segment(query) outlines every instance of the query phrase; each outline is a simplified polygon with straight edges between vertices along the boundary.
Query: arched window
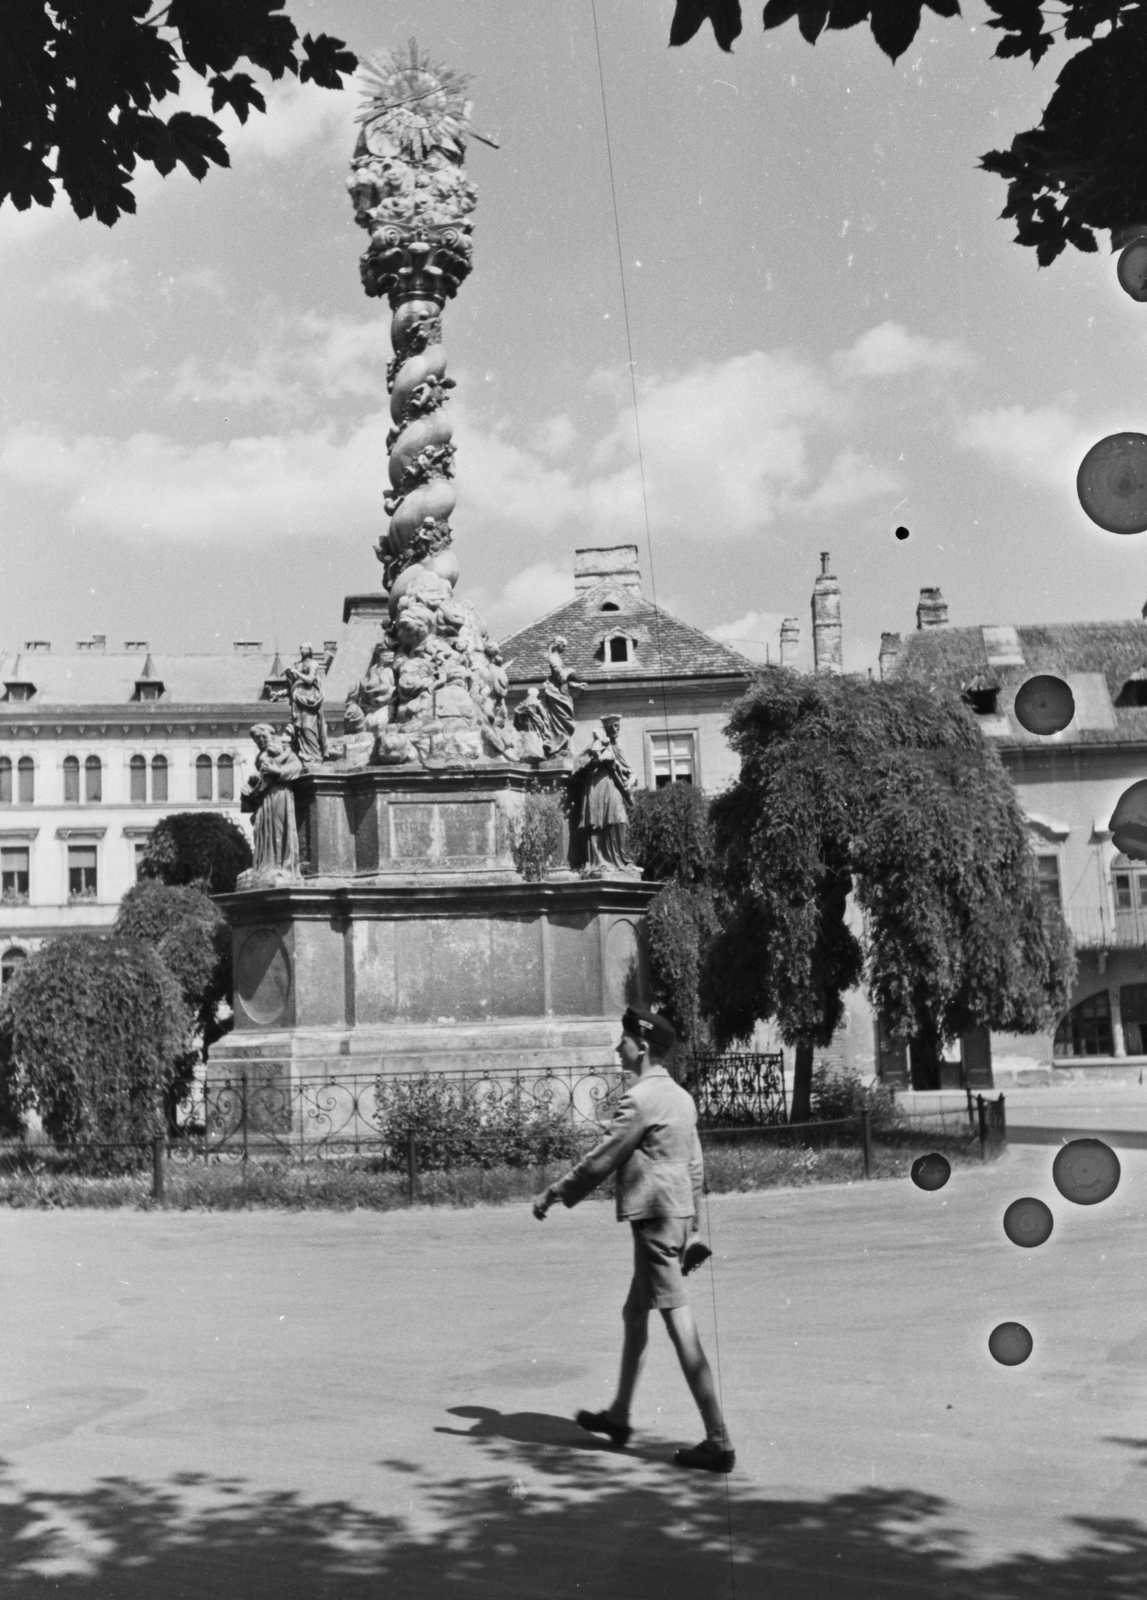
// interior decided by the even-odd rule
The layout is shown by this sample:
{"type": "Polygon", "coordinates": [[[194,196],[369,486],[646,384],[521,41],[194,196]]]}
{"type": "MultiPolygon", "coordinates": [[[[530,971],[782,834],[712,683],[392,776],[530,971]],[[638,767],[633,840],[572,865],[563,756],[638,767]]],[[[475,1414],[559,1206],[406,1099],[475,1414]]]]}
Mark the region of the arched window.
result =
{"type": "Polygon", "coordinates": [[[78,758],[69,755],[63,762],[64,788],[64,799],[66,803],[78,803],[80,796],[79,774],[80,770],[78,758]]]}
{"type": "Polygon", "coordinates": [[[627,662],[631,659],[630,654],[630,641],[626,636],[612,636],[607,642],[608,654],[607,658],[612,663],[618,663],[627,662]]]}
{"type": "Polygon", "coordinates": [[[147,764],[144,756],[138,754],[131,757],[129,765],[130,787],[130,798],[132,802],[146,802],[147,796],[147,764]]]}
{"type": "Polygon", "coordinates": [[[166,802],[168,798],[168,764],[166,758],[160,754],[152,758],[152,802],[166,802]]]}
{"type": "Polygon", "coordinates": [[[0,988],[7,986],[16,975],[20,968],[21,963],[26,960],[27,952],[17,947],[11,947],[5,951],[0,959],[0,988]]]}
{"type": "Polygon", "coordinates": [[[1107,990],[1100,990],[1077,1004],[1061,1021],[1055,1035],[1053,1055],[1058,1056],[1109,1056],[1114,1054],[1114,1043],[1109,996],[1107,990]]]}
{"type": "Polygon", "coordinates": [[[35,774],[34,763],[31,757],[26,756],[19,759],[18,766],[18,799],[21,804],[30,804],[34,803],[35,774]]]}
{"type": "Polygon", "coordinates": [[[219,801],[232,801],[234,797],[234,775],[233,760],[230,755],[221,755],[217,762],[217,796],[219,801]]]}
{"type": "Polygon", "coordinates": [[[0,757],[0,803],[10,804],[13,798],[12,777],[12,763],[9,757],[0,757]]]}
{"type": "Polygon", "coordinates": [[[196,799],[200,801],[210,801],[213,797],[213,768],[210,756],[203,754],[196,758],[196,799]]]}
{"type": "Polygon", "coordinates": [[[85,800],[89,803],[99,803],[102,799],[102,768],[100,758],[92,754],[85,760],[85,800]]]}

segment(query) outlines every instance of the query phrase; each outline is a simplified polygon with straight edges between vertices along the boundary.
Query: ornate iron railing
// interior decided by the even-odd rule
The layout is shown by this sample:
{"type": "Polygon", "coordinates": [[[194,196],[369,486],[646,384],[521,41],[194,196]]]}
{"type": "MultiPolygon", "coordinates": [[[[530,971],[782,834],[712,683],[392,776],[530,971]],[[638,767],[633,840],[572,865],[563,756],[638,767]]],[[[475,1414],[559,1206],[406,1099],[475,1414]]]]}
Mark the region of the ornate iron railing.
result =
{"type": "Polygon", "coordinates": [[[541,1148],[591,1143],[608,1121],[621,1091],[621,1074],[614,1069],[590,1071],[499,1072],[293,1078],[254,1071],[225,1079],[208,1079],[191,1126],[202,1126],[202,1152],[209,1158],[241,1157],[248,1154],[279,1155],[305,1160],[326,1155],[370,1155],[397,1160],[412,1130],[425,1148],[441,1148],[444,1158],[463,1159],[482,1150],[541,1148]]]}
{"type": "Polygon", "coordinates": [[[702,1055],[695,1058],[684,1075],[684,1081],[697,1105],[700,1127],[775,1126],[788,1122],[782,1054],[726,1053],[718,1055],[702,1055]]]}

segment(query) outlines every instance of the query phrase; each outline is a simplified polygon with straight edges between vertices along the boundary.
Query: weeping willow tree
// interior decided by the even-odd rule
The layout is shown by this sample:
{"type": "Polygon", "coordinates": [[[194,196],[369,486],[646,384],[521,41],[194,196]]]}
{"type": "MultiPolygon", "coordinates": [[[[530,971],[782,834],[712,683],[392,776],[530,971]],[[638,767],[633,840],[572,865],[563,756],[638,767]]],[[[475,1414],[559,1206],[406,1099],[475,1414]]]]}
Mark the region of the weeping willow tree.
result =
{"type": "Polygon", "coordinates": [[[941,1045],[980,1025],[1027,1034],[1051,1026],[1066,1007],[1075,970],[1070,940],[1059,910],[1041,894],[1022,816],[1001,761],[961,702],[918,684],[796,674],[773,669],[735,707],[726,733],[741,759],[740,777],[711,806],[723,924],[711,943],[702,976],[701,1002],[720,1046],[749,1036],[757,1020],[774,1019],[785,1042],[796,1048],[792,1119],[808,1117],[814,1049],[827,1046],[842,1019],[844,992],[862,983],[890,1036],[941,1045]]]}

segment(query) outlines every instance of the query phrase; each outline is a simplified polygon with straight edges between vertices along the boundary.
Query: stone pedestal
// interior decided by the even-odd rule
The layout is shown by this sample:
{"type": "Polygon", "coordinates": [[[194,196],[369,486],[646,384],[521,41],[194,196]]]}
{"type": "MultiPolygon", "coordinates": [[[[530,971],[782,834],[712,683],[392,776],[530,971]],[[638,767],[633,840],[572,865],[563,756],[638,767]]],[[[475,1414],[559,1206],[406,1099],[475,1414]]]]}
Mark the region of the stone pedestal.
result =
{"type": "Polygon", "coordinates": [[[246,1073],[255,1081],[446,1071],[582,1072],[611,1066],[623,1008],[649,1002],[642,922],[657,886],[633,877],[583,878],[563,867],[540,882],[526,882],[514,867],[513,830],[528,788],[561,786],[564,766],[491,762],[477,768],[433,771],[418,767],[316,770],[295,783],[295,798],[303,876],[297,883],[240,891],[220,899],[234,935],[235,1029],[211,1049],[208,1081],[246,1073]]]}

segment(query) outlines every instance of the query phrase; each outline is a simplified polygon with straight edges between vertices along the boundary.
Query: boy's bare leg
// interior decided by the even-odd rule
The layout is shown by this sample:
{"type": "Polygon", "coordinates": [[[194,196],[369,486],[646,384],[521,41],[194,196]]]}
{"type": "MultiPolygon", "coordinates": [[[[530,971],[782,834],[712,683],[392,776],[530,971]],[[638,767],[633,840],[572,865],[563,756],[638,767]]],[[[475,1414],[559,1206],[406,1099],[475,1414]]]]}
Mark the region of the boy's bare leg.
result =
{"type": "Polygon", "coordinates": [[[689,1304],[661,1311],[691,1392],[701,1414],[708,1438],[728,1447],[730,1442],[725,1427],[718,1395],[710,1367],[700,1342],[692,1309],[689,1304]]]}
{"type": "Polygon", "coordinates": [[[606,1414],[615,1422],[628,1423],[632,1403],[648,1338],[648,1311],[633,1308],[627,1303],[623,1311],[625,1331],[617,1393],[606,1414]]]}

